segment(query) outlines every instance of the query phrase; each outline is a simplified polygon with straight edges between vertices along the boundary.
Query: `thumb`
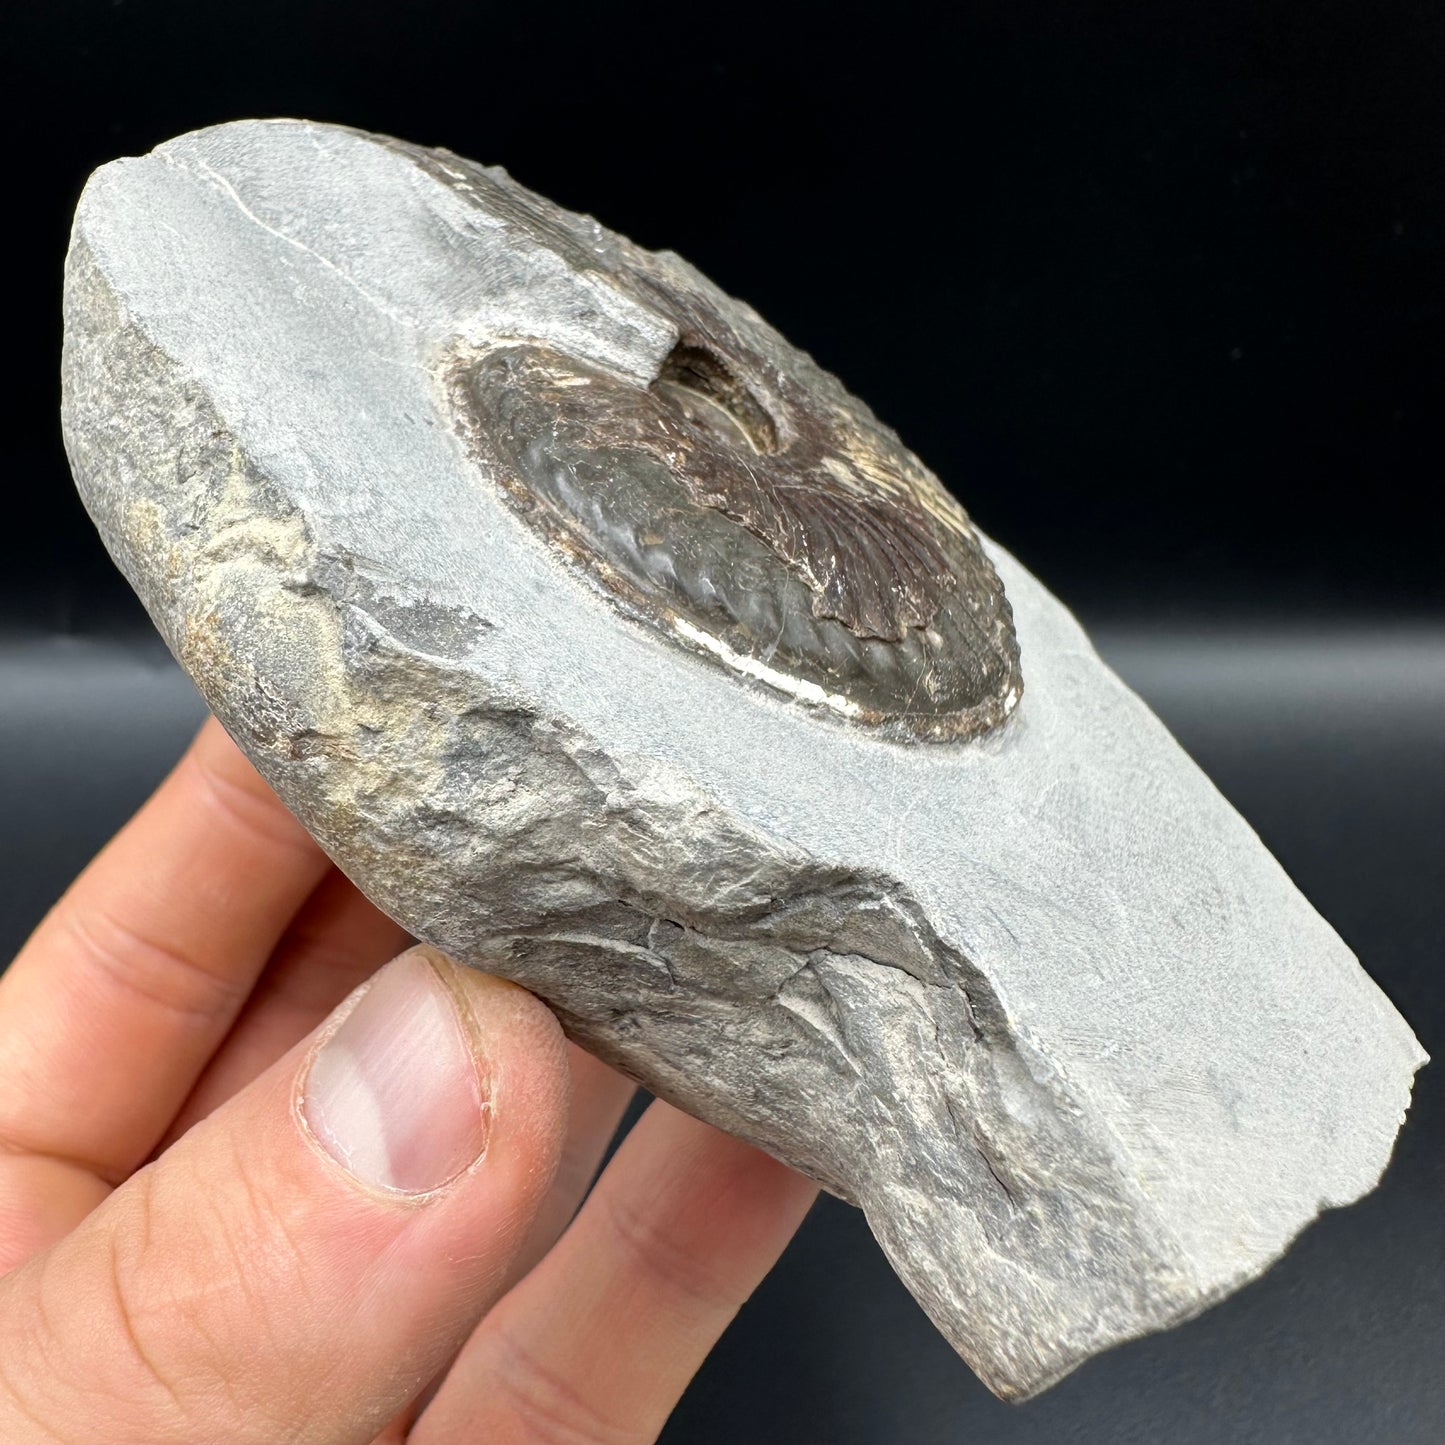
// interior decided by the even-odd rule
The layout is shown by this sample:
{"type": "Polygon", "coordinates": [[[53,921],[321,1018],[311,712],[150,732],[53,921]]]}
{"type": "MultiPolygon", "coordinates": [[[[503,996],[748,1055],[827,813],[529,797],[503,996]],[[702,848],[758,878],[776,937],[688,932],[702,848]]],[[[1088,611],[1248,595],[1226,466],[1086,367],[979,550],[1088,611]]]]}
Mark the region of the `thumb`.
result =
{"type": "Polygon", "coordinates": [[[565,1125],[568,1073],[561,1031],[547,1008],[521,989],[463,968],[420,947],[400,956],[348,999],[320,1030],[109,1197],[77,1230],[0,1282],[0,1439],[271,1442],[368,1440],[444,1366],[505,1283],[507,1268],[551,1182],[565,1125]]]}

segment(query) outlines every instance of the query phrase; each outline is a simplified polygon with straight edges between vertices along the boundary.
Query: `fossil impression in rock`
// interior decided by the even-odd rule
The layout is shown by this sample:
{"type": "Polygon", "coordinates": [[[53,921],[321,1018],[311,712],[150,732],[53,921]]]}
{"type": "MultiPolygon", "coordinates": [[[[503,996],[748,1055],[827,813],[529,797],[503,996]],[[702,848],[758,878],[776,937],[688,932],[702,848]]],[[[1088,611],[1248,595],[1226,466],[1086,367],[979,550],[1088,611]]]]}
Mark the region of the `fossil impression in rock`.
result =
{"type": "Polygon", "coordinates": [[[576,1039],[668,1100],[757,1144],[861,1207],[899,1275],[988,1386],[1009,1398],[1035,1393],[1105,1346],[1179,1322],[1264,1270],[1318,1212],[1371,1190],[1387,1161],[1422,1054],[1413,1034],[1232,808],[1099,658],[1065,608],[970,520],[892,432],[763,321],[672,254],[652,254],[460,157],[334,127],[278,120],[205,129],[98,171],[79,203],[65,285],[64,431],[77,482],[107,544],[208,702],[276,790],[362,890],[419,937],[542,995],[576,1039]]]}

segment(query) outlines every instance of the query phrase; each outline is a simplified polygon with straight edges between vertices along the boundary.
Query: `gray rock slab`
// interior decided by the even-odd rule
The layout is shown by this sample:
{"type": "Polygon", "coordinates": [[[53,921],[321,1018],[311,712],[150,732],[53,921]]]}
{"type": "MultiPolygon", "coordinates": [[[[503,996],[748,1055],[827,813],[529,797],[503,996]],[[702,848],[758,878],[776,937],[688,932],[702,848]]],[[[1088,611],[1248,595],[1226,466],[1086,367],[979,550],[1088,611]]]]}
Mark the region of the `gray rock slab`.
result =
{"type": "Polygon", "coordinates": [[[578,235],[613,244],[595,223],[570,217],[568,244],[479,208],[419,152],[339,127],[251,120],[194,133],[96,172],[80,201],[67,268],[63,424],[77,483],[109,547],[207,701],[287,803],[366,893],[415,933],[471,964],[515,978],[551,1002],[574,1038],[685,1109],[764,1148],[856,1204],[920,1303],[992,1390],[1017,1399],[1042,1389],[1100,1349],[1187,1318],[1265,1269],[1321,1209],[1354,1201],[1379,1181],[1424,1056],[1411,1031],[1234,810],[1098,656],[1070,613],[1000,546],[981,539],[1013,606],[1023,696],[1001,727],[961,742],[901,742],[734,675],[616,609],[519,516],[448,416],[440,370],[450,347],[524,335],[646,381],[678,341],[669,317],[563,254],[578,235]]]}

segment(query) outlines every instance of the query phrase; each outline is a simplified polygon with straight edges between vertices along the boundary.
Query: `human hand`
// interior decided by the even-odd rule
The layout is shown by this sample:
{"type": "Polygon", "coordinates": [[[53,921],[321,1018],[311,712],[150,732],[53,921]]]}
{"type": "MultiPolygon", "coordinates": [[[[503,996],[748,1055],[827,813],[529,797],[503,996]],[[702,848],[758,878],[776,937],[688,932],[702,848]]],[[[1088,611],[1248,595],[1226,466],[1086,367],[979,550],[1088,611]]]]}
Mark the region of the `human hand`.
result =
{"type": "Polygon", "coordinates": [[[551,1012],[525,991],[414,948],[366,979],[408,940],[339,874],[212,721],[160,789],[51,910],[0,983],[0,1372],[0,1440],[186,1442],[627,1442],[652,1440],[716,1337],[786,1244],[815,1189],[765,1156],[657,1102],[650,1107],[571,1220],[631,1094],[631,1085],[564,1041],[551,1012]]]}

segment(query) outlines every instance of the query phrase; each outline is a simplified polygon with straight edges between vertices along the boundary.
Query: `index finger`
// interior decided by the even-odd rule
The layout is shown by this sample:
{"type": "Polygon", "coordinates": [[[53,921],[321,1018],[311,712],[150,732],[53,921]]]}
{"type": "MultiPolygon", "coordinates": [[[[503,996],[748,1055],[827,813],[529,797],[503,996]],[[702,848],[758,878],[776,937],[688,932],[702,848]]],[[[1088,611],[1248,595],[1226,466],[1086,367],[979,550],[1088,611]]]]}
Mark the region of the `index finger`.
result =
{"type": "Polygon", "coordinates": [[[45,1189],[47,1181],[19,1162],[37,1156],[39,1175],[79,1171],[111,1186],[132,1172],[150,1153],[239,1011],[281,932],[329,867],[327,858],[212,719],[155,794],[89,866],[36,929],[0,983],[0,1150],[0,1210],[11,1224],[25,1213],[26,1196],[45,1189]]]}

